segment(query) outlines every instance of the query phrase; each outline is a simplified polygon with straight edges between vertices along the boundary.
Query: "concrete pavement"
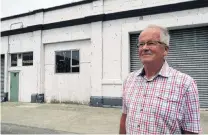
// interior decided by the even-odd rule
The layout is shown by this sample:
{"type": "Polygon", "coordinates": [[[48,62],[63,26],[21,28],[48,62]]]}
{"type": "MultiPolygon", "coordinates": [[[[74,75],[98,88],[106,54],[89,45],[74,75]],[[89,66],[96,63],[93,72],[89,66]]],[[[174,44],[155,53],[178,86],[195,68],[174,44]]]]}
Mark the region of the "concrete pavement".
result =
{"type": "Polygon", "coordinates": [[[84,133],[88,134],[99,133],[103,134],[112,133],[118,133],[120,116],[121,114],[121,110],[117,108],[109,108],[91,107],[83,105],[63,104],[40,104],[22,103],[18,103],[6,102],[1,104],[1,113],[2,117],[1,122],[4,123],[9,123],[34,127],[50,129],[55,130],[64,131],[72,133],[84,133]]]}
{"type": "MultiPolygon", "coordinates": [[[[1,123],[10,124],[15,124],[25,126],[41,128],[53,130],[56,130],[60,132],[74,133],[97,134],[117,134],[119,129],[119,124],[121,113],[121,108],[108,108],[92,107],[84,105],[64,104],[45,104],[25,103],[5,102],[1,104],[1,123]]],[[[203,133],[208,133],[208,111],[201,110],[201,124],[203,129],[203,133]]]]}
{"type": "Polygon", "coordinates": [[[19,125],[15,124],[1,123],[1,134],[74,134],[72,133],[71,133],[60,131],[48,129],[34,127],[26,126],[19,125]]]}

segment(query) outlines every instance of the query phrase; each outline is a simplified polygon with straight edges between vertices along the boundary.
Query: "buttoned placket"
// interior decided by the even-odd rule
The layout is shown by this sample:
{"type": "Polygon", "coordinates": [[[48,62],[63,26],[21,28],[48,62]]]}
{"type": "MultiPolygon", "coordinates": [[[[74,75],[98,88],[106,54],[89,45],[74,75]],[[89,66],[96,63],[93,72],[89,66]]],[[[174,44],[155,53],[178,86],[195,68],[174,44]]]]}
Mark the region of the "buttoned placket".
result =
{"type": "Polygon", "coordinates": [[[139,111],[138,109],[139,113],[138,118],[139,120],[137,126],[137,127],[139,131],[140,129],[141,128],[143,123],[142,124],[143,121],[141,117],[143,114],[143,112],[145,107],[144,103],[145,105],[146,96],[147,98],[147,93],[146,88],[148,84],[146,83],[148,83],[146,79],[142,77],[142,78],[144,82],[143,84],[142,82],[142,91],[141,95],[142,95],[140,106],[139,110],[140,109],[139,111]]]}

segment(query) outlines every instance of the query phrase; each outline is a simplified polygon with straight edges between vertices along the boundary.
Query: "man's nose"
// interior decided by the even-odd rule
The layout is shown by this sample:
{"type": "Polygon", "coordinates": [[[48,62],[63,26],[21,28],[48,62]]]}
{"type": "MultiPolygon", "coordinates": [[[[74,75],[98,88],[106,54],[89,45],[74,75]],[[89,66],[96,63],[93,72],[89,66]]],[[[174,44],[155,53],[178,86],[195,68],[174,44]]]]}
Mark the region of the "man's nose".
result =
{"type": "Polygon", "coordinates": [[[142,47],[143,50],[149,50],[149,47],[146,42],[142,47]]]}

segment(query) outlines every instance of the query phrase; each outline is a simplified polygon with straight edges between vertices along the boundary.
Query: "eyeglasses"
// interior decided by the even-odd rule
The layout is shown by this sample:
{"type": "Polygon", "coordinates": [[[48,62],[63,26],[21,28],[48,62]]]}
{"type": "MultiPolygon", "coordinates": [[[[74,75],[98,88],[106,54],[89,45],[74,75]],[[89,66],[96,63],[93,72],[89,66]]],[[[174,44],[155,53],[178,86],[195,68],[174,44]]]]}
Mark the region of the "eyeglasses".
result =
{"type": "Polygon", "coordinates": [[[145,42],[139,42],[137,46],[137,47],[141,47],[145,46],[146,43],[146,45],[151,47],[152,46],[156,46],[158,44],[162,44],[166,45],[166,44],[160,41],[149,41],[145,42]]]}

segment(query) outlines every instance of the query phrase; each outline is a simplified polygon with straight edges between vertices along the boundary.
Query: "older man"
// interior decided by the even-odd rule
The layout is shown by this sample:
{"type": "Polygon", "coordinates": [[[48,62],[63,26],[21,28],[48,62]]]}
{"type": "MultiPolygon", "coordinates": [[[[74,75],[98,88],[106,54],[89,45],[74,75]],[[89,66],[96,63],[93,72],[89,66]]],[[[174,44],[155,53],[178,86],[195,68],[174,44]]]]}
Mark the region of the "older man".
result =
{"type": "Polygon", "coordinates": [[[120,124],[120,134],[166,134],[199,133],[200,131],[200,123],[199,102],[197,86],[195,81],[188,75],[180,72],[170,67],[169,66],[164,57],[167,56],[169,49],[169,41],[170,37],[167,30],[161,26],[151,25],[142,31],[139,37],[138,47],[138,51],[140,60],[143,64],[143,68],[137,71],[131,73],[124,82],[123,87],[123,106],[121,119],[120,124]]]}

